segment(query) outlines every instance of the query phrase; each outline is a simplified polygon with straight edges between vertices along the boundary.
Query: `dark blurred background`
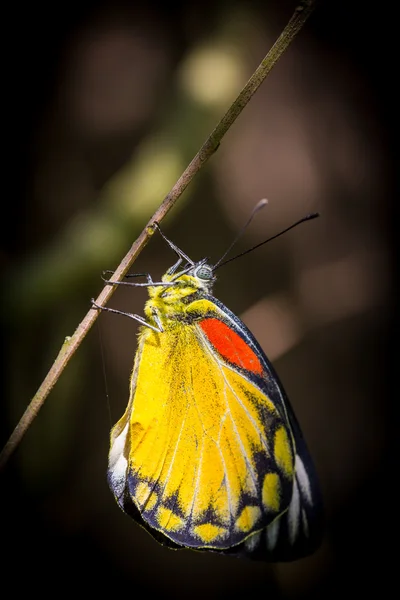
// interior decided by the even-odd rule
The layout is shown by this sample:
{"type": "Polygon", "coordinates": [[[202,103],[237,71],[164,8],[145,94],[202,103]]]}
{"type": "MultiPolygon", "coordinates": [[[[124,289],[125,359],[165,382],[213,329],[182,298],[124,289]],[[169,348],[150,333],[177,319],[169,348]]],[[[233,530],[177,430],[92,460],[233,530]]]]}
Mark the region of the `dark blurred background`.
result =
{"type": "MultiPolygon", "coordinates": [[[[226,137],[218,150],[162,224],[165,233],[193,258],[220,258],[260,197],[270,201],[237,245],[237,253],[266,238],[313,210],[323,215],[220,270],[214,294],[247,323],[274,364],[291,399],[319,473],[326,509],[326,535],[321,549],[313,556],[291,564],[273,565],[163,548],[118,509],[106,481],[109,430],[125,409],[138,327],[124,318],[103,313],[72,360],[1,477],[2,584],[22,593],[49,595],[103,592],[131,597],[139,593],[163,597],[246,598],[332,598],[344,593],[385,592],[394,573],[390,547],[395,523],[393,476],[394,397],[390,378],[394,365],[393,275],[395,130],[394,107],[393,9],[384,1],[368,10],[364,2],[323,1],[226,137]]],[[[4,345],[1,441],[6,440],[49,369],[66,335],[71,335],[101,289],[101,271],[115,267],[289,20],[296,3],[287,1],[208,2],[61,2],[8,6],[2,23],[7,41],[3,76],[4,128],[2,265],[4,345]]],[[[159,278],[175,258],[155,235],[133,268],[159,278]]],[[[141,314],[146,297],[144,290],[118,289],[109,305],[141,314]]]]}

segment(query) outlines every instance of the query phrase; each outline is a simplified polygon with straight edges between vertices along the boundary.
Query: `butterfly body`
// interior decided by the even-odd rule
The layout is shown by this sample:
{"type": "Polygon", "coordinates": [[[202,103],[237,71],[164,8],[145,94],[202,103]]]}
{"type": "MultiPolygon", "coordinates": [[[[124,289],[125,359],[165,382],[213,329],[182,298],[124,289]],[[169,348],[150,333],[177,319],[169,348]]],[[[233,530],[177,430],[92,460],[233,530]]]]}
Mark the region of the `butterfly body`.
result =
{"type": "Polygon", "coordinates": [[[148,325],[141,328],[130,384],[130,399],[125,413],[112,430],[108,474],[110,486],[121,508],[133,516],[161,541],[169,545],[247,555],[272,560],[289,560],[308,553],[315,546],[319,504],[313,467],[281,384],[259,345],[244,324],[218,300],[211,295],[214,278],[212,268],[204,260],[176,273],[180,261],[164,275],[159,286],[149,286],[149,298],[144,309],[148,325]]]}

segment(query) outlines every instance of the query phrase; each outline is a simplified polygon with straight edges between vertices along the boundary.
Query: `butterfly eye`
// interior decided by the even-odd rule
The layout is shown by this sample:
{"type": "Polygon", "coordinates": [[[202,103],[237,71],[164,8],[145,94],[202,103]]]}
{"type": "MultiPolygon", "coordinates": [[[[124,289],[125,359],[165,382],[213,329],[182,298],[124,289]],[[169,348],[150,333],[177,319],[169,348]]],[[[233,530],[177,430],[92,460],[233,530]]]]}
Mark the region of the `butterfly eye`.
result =
{"type": "Polygon", "coordinates": [[[202,266],[195,272],[195,276],[203,280],[208,280],[206,281],[213,279],[213,272],[211,268],[207,266],[202,266]]]}

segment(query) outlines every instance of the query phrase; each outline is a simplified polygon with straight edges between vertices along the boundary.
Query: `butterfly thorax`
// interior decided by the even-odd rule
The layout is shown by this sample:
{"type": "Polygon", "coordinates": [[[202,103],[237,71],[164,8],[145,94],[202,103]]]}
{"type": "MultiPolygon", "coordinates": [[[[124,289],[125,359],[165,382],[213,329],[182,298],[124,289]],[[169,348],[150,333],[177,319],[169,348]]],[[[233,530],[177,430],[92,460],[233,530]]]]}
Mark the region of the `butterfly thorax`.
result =
{"type": "Polygon", "coordinates": [[[161,286],[148,287],[149,299],[145,306],[144,312],[149,322],[153,324],[155,315],[164,325],[178,317],[180,321],[184,317],[187,308],[191,303],[201,299],[206,295],[211,293],[213,284],[215,279],[212,275],[211,267],[202,264],[200,273],[196,274],[200,269],[195,267],[193,269],[193,273],[178,275],[167,272],[162,278],[163,283],[172,284],[165,287],[161,286]],[[200,276],[202,271],[205,276],[204,278],[200,276]]]}

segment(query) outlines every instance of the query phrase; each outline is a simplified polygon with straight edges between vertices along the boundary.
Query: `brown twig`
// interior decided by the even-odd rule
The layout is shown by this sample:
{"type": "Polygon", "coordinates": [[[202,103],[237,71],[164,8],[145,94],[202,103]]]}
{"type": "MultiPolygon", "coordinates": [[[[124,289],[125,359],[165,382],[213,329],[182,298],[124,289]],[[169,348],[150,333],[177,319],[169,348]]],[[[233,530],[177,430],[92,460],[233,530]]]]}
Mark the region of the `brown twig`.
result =
{"type": "MultiPolygon", "coordinates": [[[[161,222],[202,166],[216,151],[223,137],[247,104],[273,67],[301,29],[315,6],[317,0],[304,0],[298,6],[289,22],[275,43],[224,116],[161,204],[119,265],[110,281],[120,281],[147,243],[153,232],[152,224],[156,221],[161,222]]],[[[0,455],[0,469],[4,467],[39,411],[45,400],[71,358],[81,343],[96,319],[99,311],[91,308],[71,337],[66,338],[57,357],[44,380],[17,425],[0,455]]],[[[104,306],[114,291],[114,286],[107,285],[102,291],[96,300],[97,305],[104,306]]]]}

